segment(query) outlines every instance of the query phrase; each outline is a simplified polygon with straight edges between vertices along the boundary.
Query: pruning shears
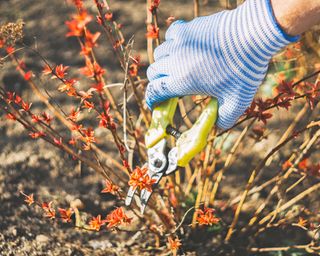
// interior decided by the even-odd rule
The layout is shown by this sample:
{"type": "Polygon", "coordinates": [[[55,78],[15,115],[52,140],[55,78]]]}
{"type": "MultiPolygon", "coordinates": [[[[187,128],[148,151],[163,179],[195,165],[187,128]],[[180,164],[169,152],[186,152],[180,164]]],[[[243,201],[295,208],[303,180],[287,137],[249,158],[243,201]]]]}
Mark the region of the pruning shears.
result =
{"type": "MultiPolygon", "coordinates": [[[[217,119],[218,114],[218,103],[215,98],[211,98],[209,102],[193,126],[188,130],[182,133],[173,128],[173,117],[175,113],[178,101],[178,98],[173,98],[161,103],[155,107],[152,113],[152,120],[149,128],[145,136],[145,142],[147,150],[148,161],[145,165],[147,168],[146,176],[147,175],[156,182],[152,185],[155,186],[160,182],[161,178],[174,172],[179,167],[185,167],[191,159],[203,149],[207,143],[207,138],[217,119]],[[170,134],[176,138],[176,146],[171,149],[167,148],[167,139],[170,134]]],[[[150,197],[151,197],[152,191],[146,189],[142,189],[140,195],[140,210],[142,215],[143,213],[150,197]]],[[[128,207],[131,203],[137,188],[132,186],[131,186],[128,191],[125,203],[128,207]]]]}

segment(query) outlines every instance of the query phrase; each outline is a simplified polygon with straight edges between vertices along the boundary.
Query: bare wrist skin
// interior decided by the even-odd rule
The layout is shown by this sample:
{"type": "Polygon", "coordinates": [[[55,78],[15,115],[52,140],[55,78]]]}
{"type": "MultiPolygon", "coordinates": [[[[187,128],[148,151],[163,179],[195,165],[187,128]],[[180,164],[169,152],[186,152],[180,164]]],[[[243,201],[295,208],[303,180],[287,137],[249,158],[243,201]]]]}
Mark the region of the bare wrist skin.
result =
{"type": "Polygon", "coordinates": [[[320,24],[320,0],[270,0],[273,9],[274,15],[278,23],[287,34],[293,36],[299,35],[304,32],[308,30],[315,25],[320,24]]]}

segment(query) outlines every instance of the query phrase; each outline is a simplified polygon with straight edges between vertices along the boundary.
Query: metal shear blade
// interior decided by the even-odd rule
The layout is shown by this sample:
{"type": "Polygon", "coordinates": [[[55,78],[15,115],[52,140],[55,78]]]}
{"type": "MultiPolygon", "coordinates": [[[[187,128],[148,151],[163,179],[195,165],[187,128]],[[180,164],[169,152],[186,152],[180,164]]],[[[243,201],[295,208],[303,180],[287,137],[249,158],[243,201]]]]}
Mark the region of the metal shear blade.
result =
{"type": "MultiPolygon", "coordinates": [[[[155,180],[154,185],[155,187],[159,183],[162,177],[169,171],[171,172],[176,169],[176,164],[172,163],[173,157],[172,159],[172,154],[169,153],[170,157],[166,154],[166,141],[167,140],[163,139],[153,147],[148,150],[148,170],[146,174],[151,178],[155,180]]],[[[142,215],[148,202],[153,192],[146,189],[142,189],[140,195],[140,210],[142,215]]],[[[127,206],[130,205],[136,190],[137,189],[131,186],[128,191],[125,203],[127,206]]]]}
{"type": "MultiPolygon", "coordinates": [[[[140,202],[141,200],[140,210],[141,214],[143,214],[149,200],[153,192],[146,189],[142,189],[140,195],[140,202]]],[[[156,173],[153,175],[146,174],[152,179],[156,179],[155,180],[154,186],[159,183],[164,173],[156,173]]]]}

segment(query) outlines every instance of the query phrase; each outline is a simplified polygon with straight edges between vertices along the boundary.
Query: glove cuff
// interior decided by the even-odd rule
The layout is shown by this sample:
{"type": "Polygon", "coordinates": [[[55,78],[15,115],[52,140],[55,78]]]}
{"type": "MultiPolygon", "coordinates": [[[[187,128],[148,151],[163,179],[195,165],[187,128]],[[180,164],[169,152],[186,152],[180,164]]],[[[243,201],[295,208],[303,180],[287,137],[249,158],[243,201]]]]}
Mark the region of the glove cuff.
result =
{"type": "Polygon", "coordinates": [[[271,57],[280,50],[280,49],[289,44],[295,42],[299,40],[300,36],[291,36],[286,33],[281,27],[276,20],[271,4],[271,0],[248,0],[242,5],[244,5],[241,12],[245,12],[245,15],[241,14],[249,21],[251,18],[252,26],[248,27],[258,49],[261,50],[262,55],[271,57]]]}
{"type": "Polygon", "coordinates": [[[300,39],[300,35],[295,36],[291,36],[286,33],[281,27],[277,21],[274,14],[271,3],[271,0],[263,0],[265,3],[268,14],[268,18],[269,18],[276,31],[276,34],[283,38],[286,42],[287,44],[295,42],[299,40],[300,39]]]}

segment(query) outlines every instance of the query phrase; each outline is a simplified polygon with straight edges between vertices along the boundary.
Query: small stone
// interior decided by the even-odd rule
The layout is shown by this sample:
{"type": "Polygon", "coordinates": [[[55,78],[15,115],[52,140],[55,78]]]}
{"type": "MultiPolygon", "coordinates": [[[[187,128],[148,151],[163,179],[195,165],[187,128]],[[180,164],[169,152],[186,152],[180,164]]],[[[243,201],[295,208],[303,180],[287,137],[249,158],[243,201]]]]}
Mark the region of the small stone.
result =
{"type": "Polygon", "coordinates": [[[90,240],[89,243],[90,246],[95,250],[99,249],[104,250],[108,248],[112,248],[113,247],[112,243],[111,243],[108,241],[91,240],[90,240]]]}
{"type": "Polygon", "coordinates": [[[36,238],[36,242],[41,243],[48,243],[49,239],[47,236],[40,234],[41,235],[37,235],[36,238]]]}
{"type": "Polygon", "coordinates": [[[17,229],[14,227],[10,227],[8,230],[9,233],[14,236],[17,236],[17,229]]]}
{"type": "Polygon", "coordinates": [[[80,199],[76,199],[70,202],[70,206],[73,208],[83,209],[84,205],[83,203],[80,199]]]}

